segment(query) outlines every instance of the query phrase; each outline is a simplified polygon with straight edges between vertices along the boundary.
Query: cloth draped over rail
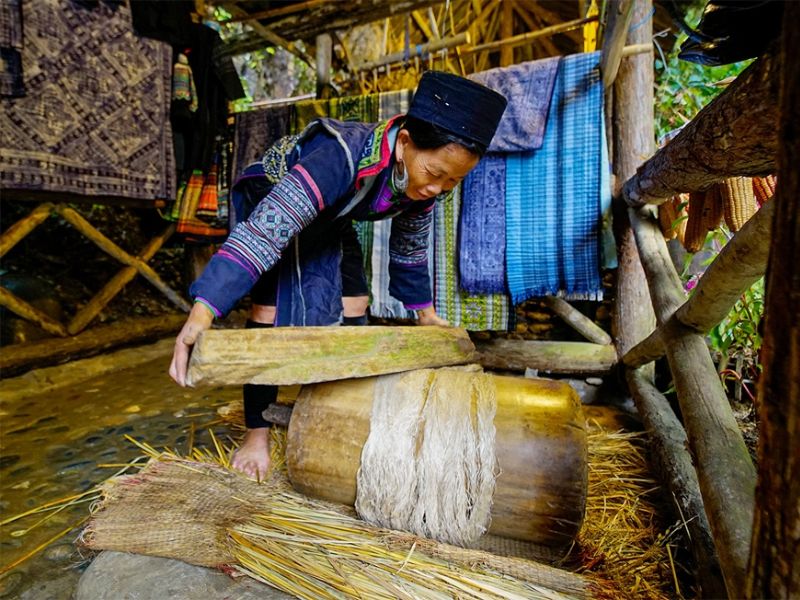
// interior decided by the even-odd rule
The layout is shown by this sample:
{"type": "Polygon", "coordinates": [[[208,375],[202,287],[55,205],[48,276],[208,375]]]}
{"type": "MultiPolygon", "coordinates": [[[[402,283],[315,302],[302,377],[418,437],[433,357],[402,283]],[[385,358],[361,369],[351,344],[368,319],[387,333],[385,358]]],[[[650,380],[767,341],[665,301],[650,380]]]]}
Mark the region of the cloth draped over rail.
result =
{"type": "MultiPolygon", "coordinates": [[[[505,94],[511,102],[491,147],[503,150],[502,154],[490,154],[464,182],[463,212],[459,241],[459,263],[462,287],[471,292],[484,293],[507,288],[515,304],[535,296],[560,295],[575,299],[600,299],[602,295],[600,276],[600,236],[604,215],[609,215],[610,195],[608,163],[603,132],[602,88],[599,79],[599,53],[592,53],[540,60],[474,74],[474,79],[505,94]],[[502,263],[496,257],[501,250],[504,254],[502,263]]],[[[614,247],[612,238],[604,262],[606,266],[614,266],[614,247]]],[[[610,222],[606,222],[604,240],[610,236],[610,222]]]]}
{"type": "Polygon", "coordinates": [[[174,198],[175,189],[175,164],[169,115],[171,94],[172,49],[165,43],[136,36],[131,27],[131,14],[126,4],[68,3],[51,0],[18,3],[5,0],[0,9],[20,7],[23,28],[21,41],[5,24],[0,28],[0,47],[14,49],[21,55],[24,97],[0,97],[3,117],[0,121],[0,189],[19,189],[150,200],[174,198]]]}

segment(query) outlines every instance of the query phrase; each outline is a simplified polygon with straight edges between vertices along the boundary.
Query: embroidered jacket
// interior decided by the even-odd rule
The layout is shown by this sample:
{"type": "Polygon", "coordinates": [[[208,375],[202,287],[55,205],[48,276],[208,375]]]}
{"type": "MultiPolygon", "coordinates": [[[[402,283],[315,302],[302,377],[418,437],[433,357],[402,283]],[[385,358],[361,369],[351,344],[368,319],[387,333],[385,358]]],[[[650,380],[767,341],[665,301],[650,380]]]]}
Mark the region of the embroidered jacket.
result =
{"type": "Polygon", "coordinates": [[[268,151],[263,162],[264,175],[275,183],[246,221],[239,223],[190,289],[191,295],[208,306],[217,317],[227,314],[264,273],[276,266],[292,240],[312,225],[342,217],[359,221],[392,218],[389,271],[391,294],[413,310],[433,305],[427,261],[427,248],[435,199],[416,201],[394,194],[389,183],[393,160],[393,148],[398,126],[395,118],[376,124],[367,124],[321,119],[314,122],[289,146],[287,155],[276,160],[275,153],[286,149],[268,151]]]}

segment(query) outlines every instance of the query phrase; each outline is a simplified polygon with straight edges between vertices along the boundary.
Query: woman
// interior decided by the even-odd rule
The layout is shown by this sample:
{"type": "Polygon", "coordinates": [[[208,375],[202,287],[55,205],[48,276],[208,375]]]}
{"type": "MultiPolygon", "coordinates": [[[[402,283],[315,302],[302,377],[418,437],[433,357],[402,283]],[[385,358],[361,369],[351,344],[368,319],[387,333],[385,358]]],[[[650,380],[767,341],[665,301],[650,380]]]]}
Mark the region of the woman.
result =
{"type": "MultiPolygon", "coordinates": [[[[190,351],[199,333],[210,327],[214,317],[223,316],[253,287],[252,326],[329,325],[339,322],[344,308],[344,324],[366,312],[366,282],[345,265],[352,262],[352,220],[392,219],[389,271],[391,295],[417,313],[419,325],[448,325],[435,313],[427,262],[427,247],[435,198],[452,189],[475,167],[491,141],[507,102],[502,95],[467,79],[441,72],[424,73],[407,114],[374,125],[322,119],[313,122],[302,134],[270,148],[256,176],[264,176],[272,186],[245,221],[236,226],[189,291],[196,301],[176,341],[169,375],[184,386],[190,351]]],[[[268,423],[259,414],[278,394],[274,386],[253,386],[244,392],[247,433],[231,464],[251,477],[264,477],[269,467],[268,423]]]]}

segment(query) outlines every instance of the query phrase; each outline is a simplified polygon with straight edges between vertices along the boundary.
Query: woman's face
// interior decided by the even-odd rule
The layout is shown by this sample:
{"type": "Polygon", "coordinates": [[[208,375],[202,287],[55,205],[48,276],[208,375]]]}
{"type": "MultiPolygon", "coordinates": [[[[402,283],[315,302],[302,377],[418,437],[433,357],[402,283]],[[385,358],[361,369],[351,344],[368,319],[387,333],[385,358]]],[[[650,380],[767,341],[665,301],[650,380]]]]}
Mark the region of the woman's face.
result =
{"type": "Polygon", "coordinates": [[[395,150],[396,161],[402,162],[408,173],[409,179],[406,195],[410,200],[426,200],[454,188],[478,163],[480,157],[457,144],[451,143],[436,149],[428,150],[420,149],[413,143],[407,130],[401,129],[398,134],[395,150]]]}

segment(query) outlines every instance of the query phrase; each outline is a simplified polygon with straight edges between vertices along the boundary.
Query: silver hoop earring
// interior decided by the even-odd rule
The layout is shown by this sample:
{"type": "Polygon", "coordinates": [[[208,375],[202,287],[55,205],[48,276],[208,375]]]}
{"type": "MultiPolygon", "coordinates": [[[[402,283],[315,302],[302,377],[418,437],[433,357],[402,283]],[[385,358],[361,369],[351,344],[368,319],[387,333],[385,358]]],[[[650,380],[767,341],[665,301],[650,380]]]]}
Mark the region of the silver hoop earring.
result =
{"type": "Polygon", "coordinates": [[[398,161],[392,170],[391,177],[391,181],[392,187],[395,193],[402,194],[406,192],[409,182],[409,175],[407,169],[402,168],[402,161],[398,161]]]}

